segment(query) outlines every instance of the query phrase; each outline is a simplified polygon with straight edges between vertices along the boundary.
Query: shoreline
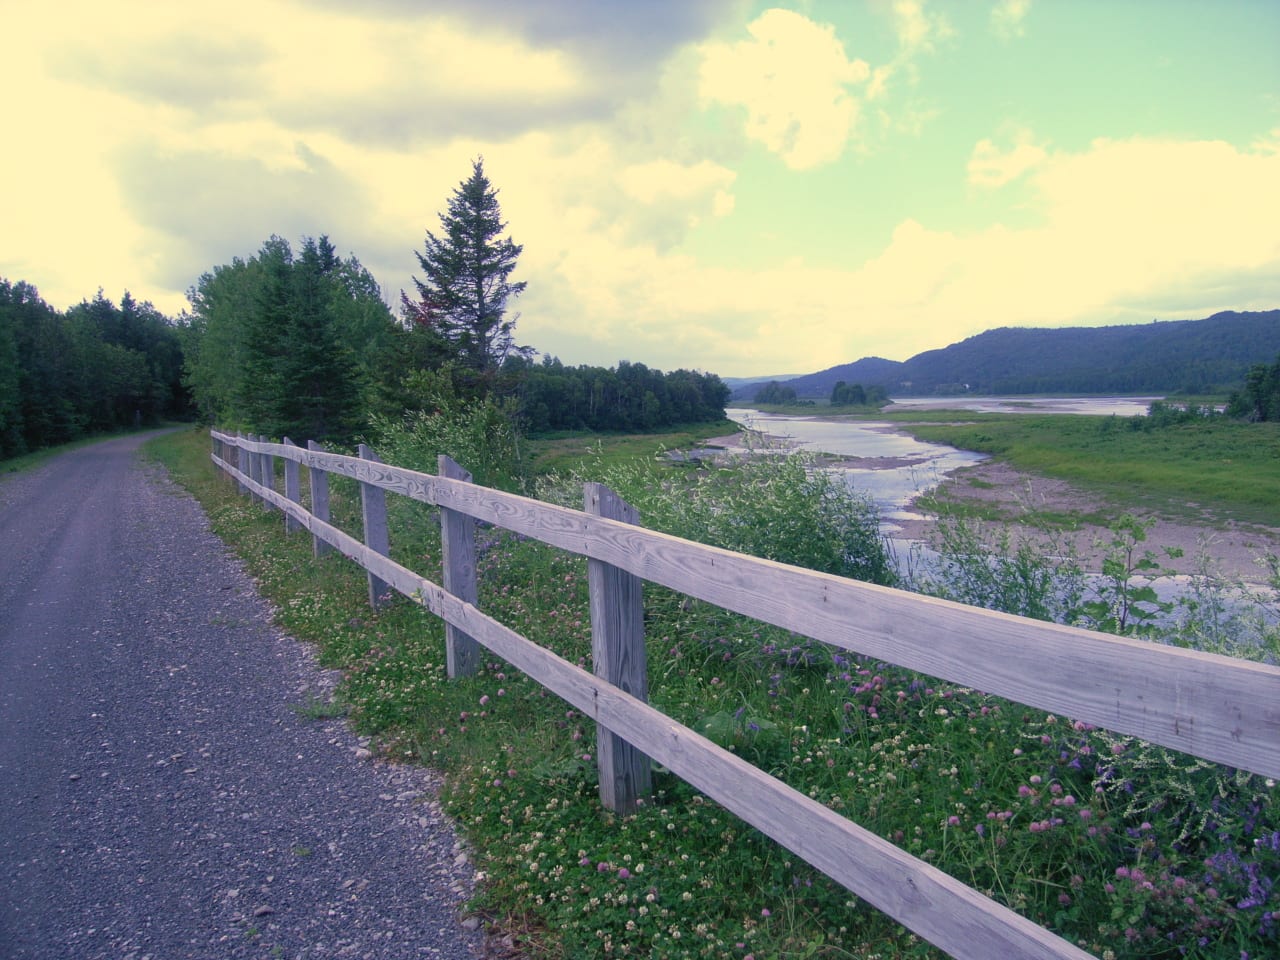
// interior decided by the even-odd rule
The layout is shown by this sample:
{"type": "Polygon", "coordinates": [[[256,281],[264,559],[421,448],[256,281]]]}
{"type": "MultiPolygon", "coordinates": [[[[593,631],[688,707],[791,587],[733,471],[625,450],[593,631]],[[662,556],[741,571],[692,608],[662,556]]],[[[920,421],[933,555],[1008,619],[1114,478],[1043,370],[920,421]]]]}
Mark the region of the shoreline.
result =
{"type": "MultiPolygon", "coordinates": [[[[1034,542],[1052,541],[1056,551],[1067,548],[1092,572],[1099,572],[1112,534],[1108,527],[1080,520],[1076,526],[1044,530],[1017,519],[1037,512],[1080,517],[1110,513],[1118,517],[1126,511],[1110,507],[1101,497],[1074,488],[1067,482],[1019,471],[1002,461],[991,459],[945,473],[936,488],[911,500],[904,509],[915,517],[892,519],[892,539],[929,544],[937,538],[939,517],[920,512],[918,504],[926,495],[961,508],[966,505],[999,511],[1003,519],[975,521],[984,536],[994,540],[1008,530],[1015,544],[1026,538],[1034,542]]],[[[1138,555],[1150,550],[1160,564],[1162,573],[1184,575],[1208,572],[1252,586],[1266,586],[1270,572],[1261,560],[1265,555],[1280,556],[1280,529],[1207,517],[1203,522],[1163,518],[1146,511],[1134,511],[1142,519],[1153,519],[1145,541],[1137,547],[1138,555]],[[1178,558],[1168,558],[1168,550],[1183,552],[1178,558]]],[[[874,471],[909,467],[921,461],[911,458],[820,455],[826,467],[874,471]]],[[[746,447],[747,431],[706,440],[704,446],[728,449],[746,447]]],[[[785,438],[768,437],[767,449],[785,449],[796,446],[785,438]]],[[[836,421],[835,417],[813,417],[836,421]]]]}

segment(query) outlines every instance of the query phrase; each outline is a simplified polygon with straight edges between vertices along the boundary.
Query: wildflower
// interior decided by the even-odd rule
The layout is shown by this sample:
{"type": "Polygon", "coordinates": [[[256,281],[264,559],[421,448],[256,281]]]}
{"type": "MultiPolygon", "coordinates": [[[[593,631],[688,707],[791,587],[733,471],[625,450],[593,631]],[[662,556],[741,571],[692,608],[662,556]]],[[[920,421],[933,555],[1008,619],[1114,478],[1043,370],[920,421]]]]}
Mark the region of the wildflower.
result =
{"type": "Polygon", "coordinates": [[[953,815],[948,818],[947,823],[950,826],[959,826],[961,822],[959,816],[953,815]]]}
{"type": "Polygon", "coordinates": [[[631,872],[625,867],[623,867],[618,870],[617,874],[619,878],[625,880],[631,878],[631,872]]]}

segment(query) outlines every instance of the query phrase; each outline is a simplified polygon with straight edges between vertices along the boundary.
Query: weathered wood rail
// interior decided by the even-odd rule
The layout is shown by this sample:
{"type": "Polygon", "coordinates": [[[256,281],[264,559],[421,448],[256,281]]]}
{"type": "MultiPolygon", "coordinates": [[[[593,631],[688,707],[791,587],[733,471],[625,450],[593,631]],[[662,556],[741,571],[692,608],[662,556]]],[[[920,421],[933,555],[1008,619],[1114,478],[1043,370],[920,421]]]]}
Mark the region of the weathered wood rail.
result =
{"type": "Polygon", "coordinates": [[[310,530],[318,552],[331,545],[369,571],[371,603],[389,588],[412,598],[445,621],[450,676],[474,670],[479,642],[598,722],[601,800],[624,813],[646,790],[650,757],[913,931],[957,958],[1085,958],[1091,955],[768,775],[646,704],[639,584],[647,580],[828,644],[1264,776],[1280,778],[1280,668],[1131,640],[960,605],[708,547],[639,527],[633,512],[604,487],[587,484],[585,512],[476,486],[461,468],[442,456],[439,476],[382,464],[364,447],[359,458],[213,431],[213,461],[251,495],[286,514],[286,526],[310,530]],[[571,664],[485,615],[476,606],[472,525],[478,519],[588,558],[595,673],[571,664]],[[385,511],[376,502],[384,490],[440,507],[445,549],[443,587],[388,559],[385,511]],[[328,523],[327,478],[333,472],[360,482],[366,527],[364,543],[328,523]],[[299,502],[298,466],[311,471],[311,511],[299,502]],[[285,494],[275,490],[274,457],[285,460],[285,494]]]}

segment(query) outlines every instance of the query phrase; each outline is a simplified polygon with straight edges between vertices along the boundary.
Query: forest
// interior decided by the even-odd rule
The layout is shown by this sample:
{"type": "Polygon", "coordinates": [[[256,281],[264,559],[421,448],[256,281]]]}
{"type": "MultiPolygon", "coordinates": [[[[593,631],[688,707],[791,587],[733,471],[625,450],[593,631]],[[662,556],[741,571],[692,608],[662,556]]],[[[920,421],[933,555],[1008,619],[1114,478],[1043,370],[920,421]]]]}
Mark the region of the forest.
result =
{"type": "Polygon", "coordinates": [[[182,349],[177,328],[148,302],[137,303],[126,290],[118,307],[99,290],[92,301],[83,301],[63,313],[46,304],[33,284],[0,278],[0,460],[98,433],[160,422],[187,413],[188,395],[182,381],[182,349]]]}

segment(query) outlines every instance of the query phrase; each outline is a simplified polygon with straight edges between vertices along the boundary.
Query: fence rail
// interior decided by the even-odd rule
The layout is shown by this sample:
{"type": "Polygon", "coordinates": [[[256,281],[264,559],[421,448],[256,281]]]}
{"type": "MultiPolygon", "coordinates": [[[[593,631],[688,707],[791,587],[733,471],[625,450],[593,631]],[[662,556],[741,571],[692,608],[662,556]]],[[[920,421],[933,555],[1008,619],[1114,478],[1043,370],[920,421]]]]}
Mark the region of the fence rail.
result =
{"type": "Polygon", "coordinates": [[[450,676],[473,670],[479,642],[600,724],[601,800],[625,812],[647,788],[648,757],[658,762],[858,895],[956,958],[1085,958],[1089,954],[780,782],[646,704],[638,583],[649,581],[832,645],[1267,777],[1280,777],[1280,669],[1211,654],[1156,645],[974,608],[738,554],[644,529],[608,489],[588,484],[584,512],[474,485],[461,468],[442,457],[438,476],[380,463],[366,447],[357,458],[214,431],[214,462],[266,507],[284,511],[287,527],[309,529],[319,552],[329,544],[364,567],[373,579],[415,599],[446,622],[450,676]],[[594,674],[569,663],[492,619],[476,608],[472,528],[478,519],[588,558],[591,589],[594,674]],[[387,558],[385,514],[372,490],[394,492],[442,509],[445,586],[435,584],[387,558]],[[366,527],[364,543],[328,523],[327,477],[332,472],[360,482],[366,527]],[[289,467],[308,466],[312,483],[312,510],[303,507],[289,467]],[[285,495],[274,489],[273,457],[285,460],[285,495]]]}

